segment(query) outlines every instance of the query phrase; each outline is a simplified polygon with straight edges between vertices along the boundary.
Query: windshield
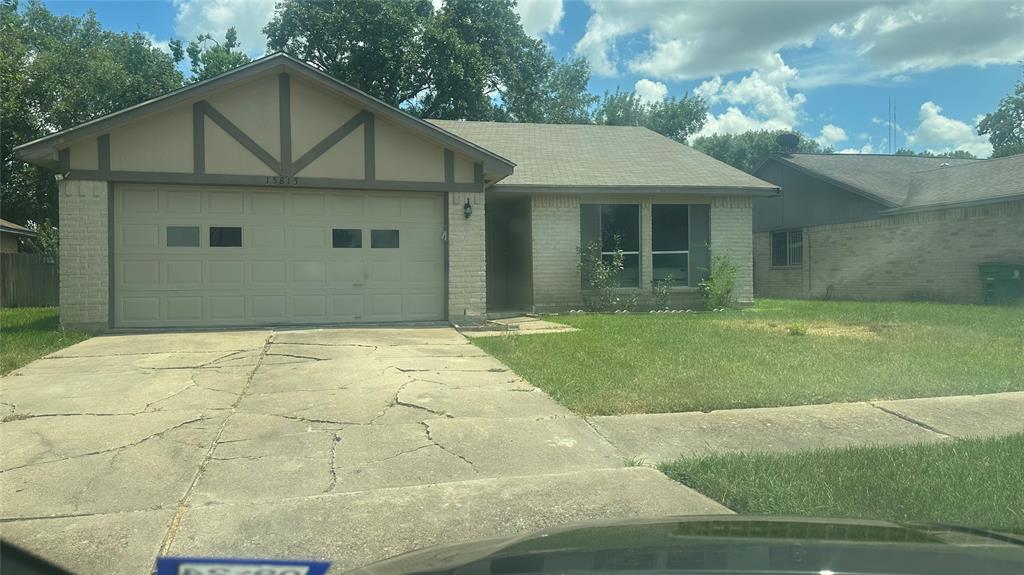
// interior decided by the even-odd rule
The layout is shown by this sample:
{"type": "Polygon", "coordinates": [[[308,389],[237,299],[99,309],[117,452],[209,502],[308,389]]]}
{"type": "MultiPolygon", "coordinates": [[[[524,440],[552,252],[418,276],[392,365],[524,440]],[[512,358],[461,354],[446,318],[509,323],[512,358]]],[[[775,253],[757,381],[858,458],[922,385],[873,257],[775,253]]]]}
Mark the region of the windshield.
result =
{"type": "Polygon", "coordinates": [[[1024,11],[1021,0],[880,2],[569,0],[51,0],[0,3],[0,149],[0,534],[8,561],[41,561],[73,573],[185,575],[314,575],[368,569],[378,572],[716,571],[912,573],[1024,571],[1019,544],[1024,525],[1024,11]]]}

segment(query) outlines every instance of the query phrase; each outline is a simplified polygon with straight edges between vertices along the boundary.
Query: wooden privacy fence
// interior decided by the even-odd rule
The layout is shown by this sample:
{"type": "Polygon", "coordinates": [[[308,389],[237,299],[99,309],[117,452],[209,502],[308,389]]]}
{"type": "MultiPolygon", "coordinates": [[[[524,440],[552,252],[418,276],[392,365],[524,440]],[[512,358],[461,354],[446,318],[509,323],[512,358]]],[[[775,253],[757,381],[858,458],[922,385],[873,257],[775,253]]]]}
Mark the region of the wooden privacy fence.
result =
{"type": "Polygon", "coordinates": [[[0,307],[31,307],[56,306],[59,302],[59,289],[58,258],[52,255],[19,253],[0,253],[0,307]]]}

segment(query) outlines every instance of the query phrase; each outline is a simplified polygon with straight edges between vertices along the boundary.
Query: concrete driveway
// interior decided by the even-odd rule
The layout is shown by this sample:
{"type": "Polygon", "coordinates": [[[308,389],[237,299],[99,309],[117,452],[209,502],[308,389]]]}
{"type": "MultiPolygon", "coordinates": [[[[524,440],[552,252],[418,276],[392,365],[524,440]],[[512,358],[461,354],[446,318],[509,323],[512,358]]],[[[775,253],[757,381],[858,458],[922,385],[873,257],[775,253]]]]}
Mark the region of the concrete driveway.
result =
{"type": "Polygon", "coordinates": [[[729,512],[725,508],[647,468],[625,467],[625,458],[588,425],[450,328],[350,329],[139,334],[97,337],[33,363],[0,380],[1,416],[0,535],[80,573],[148,574],[157,554],[311,558],[331,560],[333,574],[420,547],[530,531],[549,526],[594,519],[729,512]]]}

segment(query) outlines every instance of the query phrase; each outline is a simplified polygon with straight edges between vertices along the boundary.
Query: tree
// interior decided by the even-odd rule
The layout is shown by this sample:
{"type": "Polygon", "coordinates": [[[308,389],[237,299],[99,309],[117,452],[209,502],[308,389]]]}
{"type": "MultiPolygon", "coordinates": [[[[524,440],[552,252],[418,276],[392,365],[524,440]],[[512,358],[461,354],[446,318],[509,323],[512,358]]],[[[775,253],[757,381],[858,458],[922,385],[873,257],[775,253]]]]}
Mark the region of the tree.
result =
{"type": "Polygon", "coordinates": [[[594,101],[585,89],[590,70],[583,59],[557,63],[542,42],[524,33],[513,0],[446,0],[436,12],[429,0],[285,0],[278,4],[271,22],[265,28],[270,50],[283,50],[314,65],[334,77],[394,105],[426,118],[565,122],[589,120],[589,107],[594,101]]]}
{"type": "Polygon", "coordinates": [[[116,33],[102,29],[92,11],[80,17],[54,15],[35,0],[21,9],[15,0],[3,0],[0,7],[0,127],[0,207],[5,219],[16,221],[57,222],[56,185],[52,173],[24,163],[14,157],[13,148],[51,132],[71,127],[94,117],[119,110],[181,86],[182,77],[170,55],[157,49],[143,33],[116,33]]]}
{"type": "MultiPolygon", "coordinates": [[[[188,56],[193,77],[188,81],[196,82],[205,80],[248,63],[250,59],[240,48],[235,27],[229,27],[225,35],[225,39],[223,43],[217,41],[209,34],[201,34],[194,40],[190,42],[185,50],[188,56]]],[[[177,40],[172,40],[170,45],[172,54],[177,62],[183,58],[181,41],[177,40]]]]}
{"type": "Polygon", "coordinates": [[[708,110],[704,101],[699,97],[686,94],[679,98],[671,97],[659,102],[643,102],[636,93],[617,90],[613,93],[605,93],[595,113],[595,121],[600,124],[644,126],[660,134],[685,144],[689,136],[697,132],[704,126],[708,110]]]}
{"type": "MultiPolygon", "coordinates": [[[[768,131],[766,129],[735,134],[715,134],[694,139],[693,147],[700,151],[737,168],[750,173],[765,159],[772,153],[778,151],[777,135],[789,132],[785,130],[768,131]]],[[[832,148],[824,148],[815,140],[801,136],[796,152],[801,153],[833,153],[832,148]]]]}
{"type": "Polygon", "coordinates": [[[973,159],[978,159],[975,155],[965,150],[959,150],[937,153],[938,154],[927,151],[921,152],[916,152],[910,149],[902,148],[896,151],[894,155],[899,156],[909,156],[933,158],[973,159]]]}
{"type": "MultiPolygon", "coordinates": [[[[1024,153],[1024,77],[1017,82],[1013,93],[1002,99],[996,111],[985,115],[976,126],[979,134],[989,136],[989,140],[993,147],[992,157],[1000,157],[1024,153]]],[[[1022,77],[1024,74],[1024,66],[1022,66],[1022,77]]]]}

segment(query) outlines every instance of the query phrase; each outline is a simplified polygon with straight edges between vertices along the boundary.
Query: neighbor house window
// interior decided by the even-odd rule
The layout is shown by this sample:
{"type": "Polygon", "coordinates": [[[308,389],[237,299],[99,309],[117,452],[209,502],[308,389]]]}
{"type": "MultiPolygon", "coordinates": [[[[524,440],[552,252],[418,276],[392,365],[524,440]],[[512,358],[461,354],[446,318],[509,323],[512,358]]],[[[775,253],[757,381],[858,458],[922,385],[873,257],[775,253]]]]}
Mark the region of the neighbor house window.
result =
{"type": "Polygon", "coordinates": [[[803,241],[802,235],[802,231],[798,230],[790,231],[774,232],[771,237],[772,257],[772,266],[798,266],[802,264],[803,241]]]}
{"type": "Polygon", "coordinates": [[[638,204],[583,204],[581,208],[581,239],[584,249],[593,242],[599,242],[603,261],[610,262],[617,250],[622,250],[624,257],[624,269],[619,273],[618,284],[623,287],[640,287],[640,210],[638,204]]]}
{"type": "Polygon", "coordinates": [[[200,230],[199,226],[167,226],[166,231],[166,243],[167,247],[200,247],[200,230]]]}
{"type": "Polygon", "coordinates": [[[399,248],[399,230],[371,230],[371,248],[399,248]]]}
{"type": "Polygon", "coordinates": [[[362,248],[362,229],[332,229],[332,248],[362,248]]]}
{"type": "Polygon", "coordinates": [[[211,226],[209,229],[209,247],[242,247],[242,227],[211,226]]]}
{"type": "Polygon", "coordinates": [[[688,284],[689,272],[689,206],[685,204],[652,204],[652,251],[653,279],[657,281],[671,276],[674,285],[684,286],[688,284]]]}

